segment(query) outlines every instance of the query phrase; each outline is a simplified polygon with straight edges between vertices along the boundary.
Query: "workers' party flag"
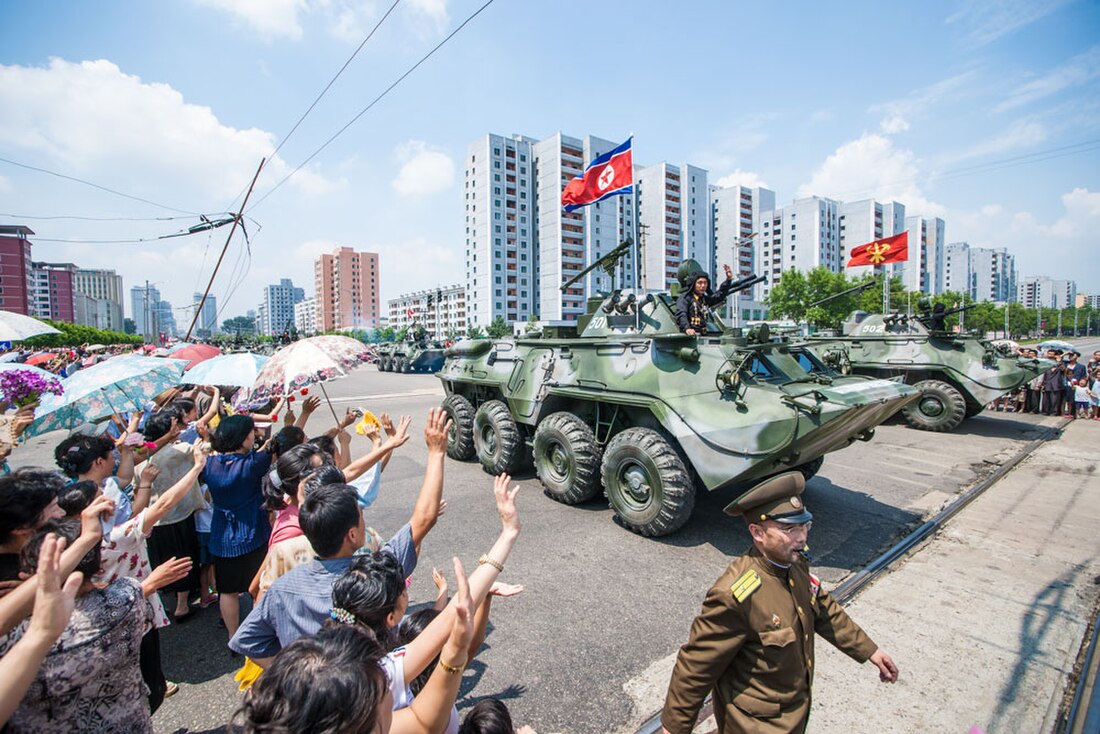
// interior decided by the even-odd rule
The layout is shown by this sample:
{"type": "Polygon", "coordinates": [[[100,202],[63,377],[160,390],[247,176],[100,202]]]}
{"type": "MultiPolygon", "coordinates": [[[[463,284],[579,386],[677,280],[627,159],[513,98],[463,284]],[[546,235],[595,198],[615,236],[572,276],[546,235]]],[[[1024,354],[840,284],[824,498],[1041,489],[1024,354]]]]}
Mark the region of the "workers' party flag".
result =
{"type": "Polygon", "coordinates": [[[847,263],[847,267],[878,265],[908,260],[908,231],[853,248],[850,252],[850,259],[847,263]]]}
{"type": "Polygon", "coordinates": [[[567,213],[612,196],[633,193],[632,137],[621,145],[591,161],[582,176],[575,178],[568,183],[562,193],[562,203],[567,213]]]}

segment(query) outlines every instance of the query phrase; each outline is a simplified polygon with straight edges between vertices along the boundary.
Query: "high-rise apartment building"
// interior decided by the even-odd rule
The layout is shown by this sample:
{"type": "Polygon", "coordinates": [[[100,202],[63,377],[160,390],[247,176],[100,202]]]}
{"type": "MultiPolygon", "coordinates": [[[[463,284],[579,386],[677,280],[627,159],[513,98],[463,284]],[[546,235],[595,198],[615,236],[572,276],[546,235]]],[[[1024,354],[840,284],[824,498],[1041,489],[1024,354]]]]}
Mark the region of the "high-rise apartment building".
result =
{"type": "Polygon", "coordinates": [[[217,303],[214,295],[208,295],[203,302],[203,293],[194,293],[192,304],[192,319],[195,311],[199,311],[198,319],[194,319],[194,326],[193,335],[199,338],[209,338],[217,333],[217,303]]]}
{"type": "Polygon", "coordinates": [[[860,201],[840,203],[838,220],[839,228],[840,263],[849,277],[858,278],[868,274],[879,275],[885,266],[859,266],[847,268],[852,249],[905,231],[905,205],[898,202],[888,202],[884,203],[871,199],[860,200],[860,201]]]}
{"type": "Polygon", "coordinates": [[[584,310],[587,295],[611,290],[613,278],[600,267],[562,293],[563,284],[628,238],[636,244],[632,257],[624,258],[614,270],[614,287],[636,287],[645,272],[645,288],[664,289],[671,283],[682,258],[695,257],[708,271],[713,269],[707,172],[697,167],[662,165],[635,168],[635,194],[614,197],[567,214],[560,205],[563,187],[582,173],[587,162],[620,144],[590,135],[580,138],[557,133],[541,141],[521,135],[506,137],[489,133],[468,147],[464,181],[466,268],[465,286],[469,325],[488,326],[499,316],[509,323],[524,322],[534,313],[543,321],[574,321],[584,310]]]}
{"type": "MultiPolygon", "coordinates": [[[[533,281],[536,303],[534,310],[542,321],[575,321],[585,310],[585,296],[590,293],[611,291],[613,278],[599,267],[563,293],[561,287],[585,267],[609,252],[626,239],[634,239],[634,195],[616,196],[569,213],[561,207],[561,190],[568,182],[583,173],[585,163],[617,147],[619,143],[591,136],[580,139],[558,133],[533,145],[532,150],[536,160],[537,202],[537,281],[533,281]]],[[[614,271],[614,286],[621,287],[634,284],[635,259],[629,256],[620,262],[614,271]]],[[[510,323],[521,319],[517,318],[505,317],[510,323]]]]}
{"type": "Polygon", "coordinates": [[[1017,276],[1014,257],[1004,248],[972,248],[965,242],[955,242],[945,246],[943,257],[943,290],[965,293],[975,302],[990,301],[1000,303],[1016,302],[1017,298],[1017,276]]]}
{"type": "Polygon", "coordinates": [[[888,265],[888,271],[891,276],[900,277],[902,283],[909,291],[936,294],[944,290],[942,278],[944,270],[940,264],[944,258],[945,236],[945,221],[940,218],[931,218],[915,215],[905,217],[905,228],[908,232],[908,261],[888,265]]]}
{"type": "Polygon", "coordinates": [[[162,337],[171,337],[178,333],[172,304],[160,298],[159,289],[150,284],[145,286],[132,286],[131,291],[131,305],[132,317],[135,323],[135,333],[143,336],[148,343],[159,343],[162,337]]]}
{"type": "Polygon", "coordinates": [[[302,335],[315,335],[318,331],[317,325],[318,323],[318,302],[316,297],[309,297],[294,305],[294,324],[297,331],[302,335]]]}
{"type": "Polygon", "coordinates": [[[813,196],[795,200],[790,204],[774,210],[762,212],[762,228],[758,243],[756,257],[756,272],[768,278],[762,285],[761,298],[766,298],[785,270],[795,269],[805,271],[821,266],[838,273],[841,267],[839,240],[839,204],[835,200],[813,196]]]}
{"type": "Polygon", "coordinates": [[[333,253],[319,256],[315,261],[315,296],[318,302],[317,331],[377,329],[381,315],[379,291],[380,287],[378,253],[356,251],[349,247],[338,247],[333,253]]]}
{"type": "Polygon", "coordinates": [[[112,270],[78,268],[73,275],[73,286],[77,303],[75,308],[76,322],[99,328],[122,332],[124,328],[124,312],[123,308],[124,292],[122,277],[112,270]]]}
{"type": "Polygon", "coordinates": [[[26,315],[32,315],[32,282],[31,243],[26,236],[35,234],[30,228],[20,225],[14,226],[0,226],[0,309],[26,315]]]}
{"type": "MultiPolygon", "coordinates": [[[[757,265],[755,252],[761,236],[762,212],[775,210],[775,193],[767,188],[734,186],[721,188],[712,185],[710,196],[714,271],[711,276],[718,281],[723,279],[722,265],[730,264],[736,279],[755,274],[757,265]]],[[[763,288],[759,284],[730,298],[727,302],[728,312],[733,318],[735,323],[761,318],[765,312],[760,300],[763,288]]]]}
{"type": "Polygon", "coordinates": [[[31,296],[31,315],[41,319],[45,319],[75,323],[73,277],[77,267],[70,263],[55,263],[33,262],[31,274],[32,291],[31,296]]]}
{"type": "Polygon", "coordinates": [[[673,166],[663,162],[635,170],[635,184],[639,238],[642,244],[639,280],[645,290],[656,291],[667,290],[676,280],[676,273],[681,261],[690,258],[695,259],[707,273],[714,274],[714,248],[711,240],[710,211],[710,193],[706,170],[690,165],[673,166]]]}
{"type": "Polygon", "coordinates": [[[1076,303],[1077,287],[1075,281],[1054,279],[1047,276],[1026,276],[1019,281],[1017,288],[1017,302],[1021,304],[1026,308],[1034,308],[1038,307],[1062,309],[1071,307],[1076,303]]]}
{"type": "Polygon", "coordinates": [[[467,329],[465,289],[458,284],[445,287],[416,291],[388,301],[388,325],[397,330],[417,324],[421,325],[434,339],[445,339],[452,334],[464,334],[467,329]]]}
{"type": "Polygon", "coordinates": [[[257,310],[257,319],[256,328],[258,334],[271,336],[279,335],[288,330],[294,323],[294,306],[305,299],[304,288],[295,287],[291,279],[281,279],[279,283],[266,286],[263,292],[262,300],[257,310]]]}

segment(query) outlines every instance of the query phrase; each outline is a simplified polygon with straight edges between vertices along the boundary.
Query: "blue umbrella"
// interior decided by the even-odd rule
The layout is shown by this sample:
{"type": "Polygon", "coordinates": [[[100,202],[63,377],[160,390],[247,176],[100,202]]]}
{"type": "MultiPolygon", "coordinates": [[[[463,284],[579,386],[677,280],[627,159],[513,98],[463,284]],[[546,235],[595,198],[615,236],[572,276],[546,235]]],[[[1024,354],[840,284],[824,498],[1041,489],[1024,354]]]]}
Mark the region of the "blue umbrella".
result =
{"type": "Polygon", "coordinates": [[[183,374],[179,380],[180,384],[250,387],[255,383],[258,375],[271,357],[245,352],[220,355],[201,362],[183,374]]]}
{"type": "Polygon", "coordinates": [[[109,360],[77,372],[62,382],[64,392],[62,396],[49,395],[42,398],[41,404],[35,412],[36,419],[26,431],[29,436],[62,429],[72,430],[78,426],[122,412],[142,409],[146,402],[162,392],[178,384],[178,379],[187,363],[183,361],[139,356],[128,356],[109,360]]]}

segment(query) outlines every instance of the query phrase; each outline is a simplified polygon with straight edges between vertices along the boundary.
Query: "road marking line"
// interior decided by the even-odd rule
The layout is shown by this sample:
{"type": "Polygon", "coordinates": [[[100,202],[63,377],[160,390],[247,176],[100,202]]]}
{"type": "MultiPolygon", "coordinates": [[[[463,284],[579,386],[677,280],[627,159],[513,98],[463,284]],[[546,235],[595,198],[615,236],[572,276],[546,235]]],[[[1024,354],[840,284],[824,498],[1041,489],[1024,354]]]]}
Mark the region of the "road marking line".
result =
{"type": "Polygon", "coordinates": [[[441,387],[438,389],[425,389],[399,393],[389,393],[373,394],[344,397],[330,397],[332,403],[349,402],[353,402],[394,398],[426,396],[424,395],[442,395],[443,391],[441,387]]]}

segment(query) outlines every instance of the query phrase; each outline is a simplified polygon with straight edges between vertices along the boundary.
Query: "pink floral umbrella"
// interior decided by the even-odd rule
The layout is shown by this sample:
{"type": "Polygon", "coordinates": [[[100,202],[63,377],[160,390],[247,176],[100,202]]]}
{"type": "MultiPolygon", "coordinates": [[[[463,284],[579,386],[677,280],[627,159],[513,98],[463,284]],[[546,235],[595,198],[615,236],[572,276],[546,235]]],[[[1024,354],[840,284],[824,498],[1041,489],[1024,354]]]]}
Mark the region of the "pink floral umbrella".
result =
{"type": "Polygon", "coordinates": [[[299,340],[276,351],[258,375],[253,387],[234,398],[234,405],[253,404],[261,401],[288,395],[312,385],[341,378],[369,360],[370,353],[367,345],[350,337],[326,335],[299,340]]]}

